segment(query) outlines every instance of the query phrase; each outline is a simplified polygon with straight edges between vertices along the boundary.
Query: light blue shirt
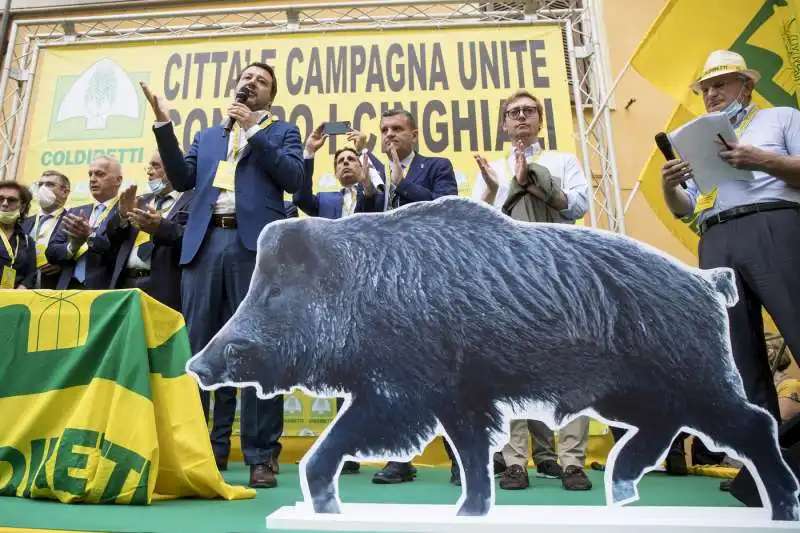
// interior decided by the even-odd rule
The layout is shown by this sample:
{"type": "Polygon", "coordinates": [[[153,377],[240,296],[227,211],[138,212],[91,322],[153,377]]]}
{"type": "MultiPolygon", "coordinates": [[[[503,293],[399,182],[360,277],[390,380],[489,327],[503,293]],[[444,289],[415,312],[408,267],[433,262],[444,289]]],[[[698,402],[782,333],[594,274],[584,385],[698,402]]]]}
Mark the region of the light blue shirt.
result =
{"type": "MultiPolygon", "coordinates": [[[[739,144],[753,146],[769,152],[785,156],[800,156],[800,111],[787,107],[776,107],[758,110],[740,136],[739,144]]],[[[738,206],[784,200],[800,204],[800,189],[790,186],[786,182],[758,170],[753,181],[728,181],[719,185],[716,200],[713,207],[704,211],[697,219],[698,224],[710,216],[738,206]]],[[[696,184],[692,179],[686,182],[693,211],[700,194],[696,184]]],[[[750,109],[749,107],[741,111],[733,125],[735,129],[739,127],[750,109]]]]}

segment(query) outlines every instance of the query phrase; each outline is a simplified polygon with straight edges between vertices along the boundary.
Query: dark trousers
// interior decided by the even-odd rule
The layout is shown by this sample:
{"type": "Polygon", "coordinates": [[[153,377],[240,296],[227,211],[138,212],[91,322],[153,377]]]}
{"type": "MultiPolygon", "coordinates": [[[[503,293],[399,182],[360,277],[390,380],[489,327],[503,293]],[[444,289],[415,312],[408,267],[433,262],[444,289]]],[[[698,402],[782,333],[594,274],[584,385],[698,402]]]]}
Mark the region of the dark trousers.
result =
{"type": "Polygon", "coordinates": [[[149,287],[150,281],[150,276],[130,277],[123,275],[119,282],[119,289],[139,289],[146,293],[148,293],[147,287],[149,287]]]}
{"type": "Polygon", "coordinates": [[[766,409],[780,422],[776,389],[768,362],[762,314],[762,305],[774,320],[790,351],[797,358],[800,354],[800,209],[786,209],[757,213],[716,225],[707,230],[700,240],[699,259],[701,268],[730,267],[735,270],[739,301],[729,312],[732,349],[735,361],[742,378],[748,399],[753,403],[766,409]]]}
{"type": "MultiPolygon", "coordinates": [[[[189,338],[193,353],[199,352],[232,316],[246,295],[255,265],[256,253],[245,249],[238,239],[236,230],[211,227],[197,255],[191,264],[184,268],[181,287],[183,313],[186,320],[189,338]]],[[[281,448],[279,441],[283,431],[283,396],[277,396],[268,400],[259,400],[253,387],[241,389],[241,417],[240,433],[245,463],[251,465],[267,463],[272,457],[277,461],[281,448]]],[[[220,459],[227,458],[230,450],[230,439],[236,404],[234,388],[222,388],[215,391],[214,423],[211,438],[214,453],[220,459]]],[[[206,391],[200,391],[205,415],[209,416],[210,394],[206,391]]]]}

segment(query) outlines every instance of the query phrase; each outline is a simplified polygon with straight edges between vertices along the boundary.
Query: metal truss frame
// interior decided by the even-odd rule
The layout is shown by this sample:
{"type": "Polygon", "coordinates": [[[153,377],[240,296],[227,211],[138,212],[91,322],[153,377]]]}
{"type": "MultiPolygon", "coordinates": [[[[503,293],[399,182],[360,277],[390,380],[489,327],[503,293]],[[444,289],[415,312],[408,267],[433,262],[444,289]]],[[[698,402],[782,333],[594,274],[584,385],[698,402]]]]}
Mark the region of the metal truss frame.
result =
{"type": "Polygon", "coordinates": [[[44,47],[120,43],[213,37],[360,30],[462,27],[519,26],[555,22],[562,25],[577,128],[576,139],[586,175],[591,177],[590,225],[625,234],[624,216],[614,150],[604,52],[599,33],[602,17],[601,0],[486,0],[470,2],[447,0],[353,0],[348,2],[293,5],[270,5],[242,8],[169,10],[88,16],[68,16],[15,20],[11,28],[0,83],[0,150],[0,179],[13,178],[17,170],[23,142],[39,50],[44,47]]]}

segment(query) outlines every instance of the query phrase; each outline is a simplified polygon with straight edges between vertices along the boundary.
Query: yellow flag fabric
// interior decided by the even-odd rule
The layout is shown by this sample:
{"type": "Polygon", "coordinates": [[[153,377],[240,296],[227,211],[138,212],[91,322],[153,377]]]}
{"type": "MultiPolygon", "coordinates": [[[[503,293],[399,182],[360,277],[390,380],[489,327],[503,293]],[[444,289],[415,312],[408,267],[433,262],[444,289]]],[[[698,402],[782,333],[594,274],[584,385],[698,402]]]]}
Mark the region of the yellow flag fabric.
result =
{"type": "Polygon", "coordinates": [[[216,467],[196,384],[183,370],[191,353],[182,316],[138,290],[123,291],[0,291],[0,346],[4,347],[0,363],[0,495],[55,500],[65,503],[108,503],[146,505],[157,499],[190,498],[246,499],[255,497],[255,490],[226,484],[216,467]]]}
{"type": "Polygon", "coordinates": [[[702,100],[689,89],[689,85],[698,78],[707,57],[713,50],[726,49],[741,54],[750,68],[756,68],[763,76],[756,89],[755,102],[762,106],[798,106],[795,82],[800,61],[800,35],[796,19],[800,2],[796,0],[682,0],[669,0],[639,46],[632,59],[632,66],[645,78],[691,112],[697,114],[705,113],[702,100]]]}
{"type": "MultiPolygon", "coordinates": [[[[676,107],[663,131],[670,131],[705,112],[701,97],[690,90],[689,85],[697,79],[709,54],[714,50],[727,49],[741,54],[750,68],[758,70],[762,76],[752,99],[761,107],[785,106],[798,107],[796,80],[800,79],[800,29],[796,16],[800,13],[800,0],[669,0],[633,55],[631,64],[640,74],[676,101],[676,107]]],[[[660,185],[663,156],[654,146],[651,156],[639,177],[643,194],[660,219],[695,256],[698,239],[695,227],[674,218],[665,205],[660,185]]]]}

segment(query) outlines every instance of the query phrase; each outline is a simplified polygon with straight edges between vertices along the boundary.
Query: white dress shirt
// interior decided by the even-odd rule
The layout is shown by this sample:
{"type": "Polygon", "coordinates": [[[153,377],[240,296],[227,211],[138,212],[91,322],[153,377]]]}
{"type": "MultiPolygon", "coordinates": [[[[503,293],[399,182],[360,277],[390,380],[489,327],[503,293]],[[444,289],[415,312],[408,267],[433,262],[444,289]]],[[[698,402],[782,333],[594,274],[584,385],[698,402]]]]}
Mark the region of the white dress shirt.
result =
{"type": "MultiPolygon", "coordinates": [[[[537,142],[526,150],[526,157],[534,157],[536,163],[547,168],[553,176],[559,178],[562,183],[562,189],[567,199],[567,208],[560,211],[561,216],[570,220],[577,220],[583,217],[588,210],[589,192],[589,183],[576,156],[569,153],[542,150],[537,142]]],[[[497,175],[500,182],[493,206],[500,210],[508,197],[510,186],[510,181],[514,179],[516,148],[510,150],[508,157],[490,162],[491,167],[497,175]]],[[[482,174],[478,172],[473,186],[471,199],[481,201],[486,188],[482,174]]]]}

